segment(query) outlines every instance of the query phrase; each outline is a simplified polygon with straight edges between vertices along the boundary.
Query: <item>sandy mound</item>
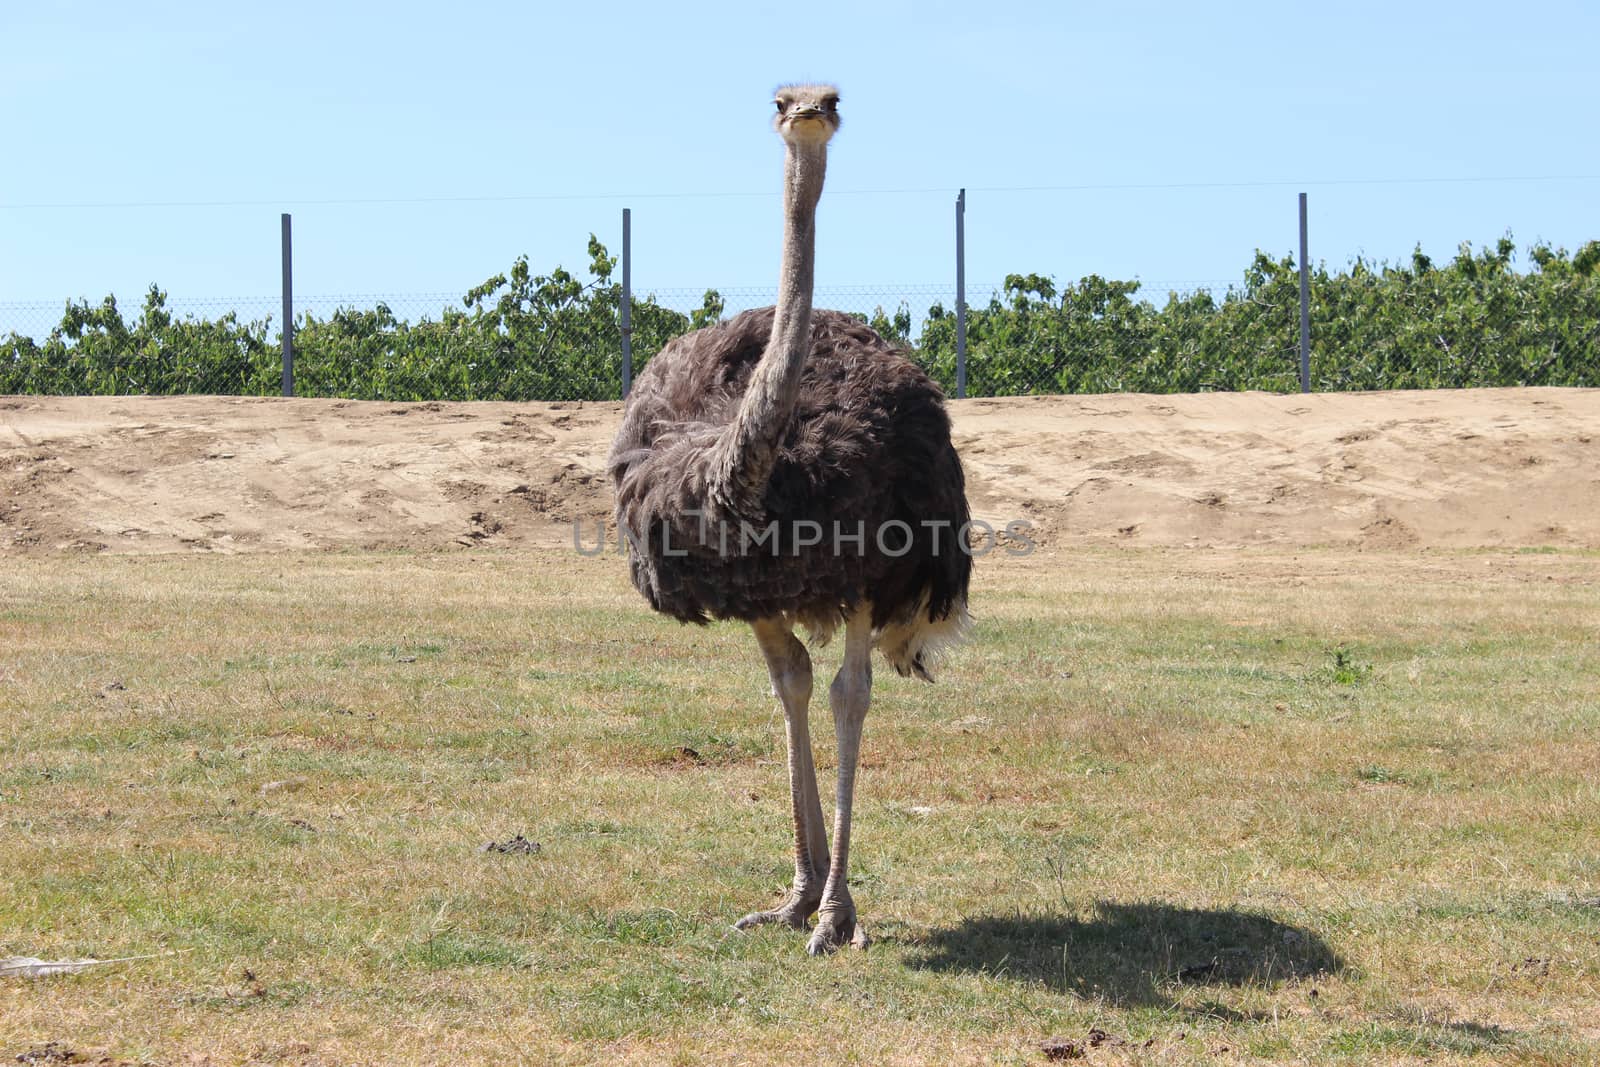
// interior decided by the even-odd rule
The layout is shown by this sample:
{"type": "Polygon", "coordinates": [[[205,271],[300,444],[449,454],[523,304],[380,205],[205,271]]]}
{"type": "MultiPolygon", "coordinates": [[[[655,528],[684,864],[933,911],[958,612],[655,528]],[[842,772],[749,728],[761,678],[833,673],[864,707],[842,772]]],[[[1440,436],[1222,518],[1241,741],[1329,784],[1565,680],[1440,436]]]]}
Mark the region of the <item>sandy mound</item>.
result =
{"type": "MultiPolygon", "coordinates": [[[[1303,396],[1248,394],[1055,397],[969,400],[952,405],[974,513],[998,527],[1018,518],[1035,524],[1035,540],[1046,544],[1447,546],[1600,545],[1600,390],[1505,389],[1303,396]]],[[[64,398],[0,397],[0,554],[70,551],[154,552],[571,544],[576,521],[589,545],[611,505],[604,459],[620,413],[618,403],[391,403],[259,398],[64,398]]]]}

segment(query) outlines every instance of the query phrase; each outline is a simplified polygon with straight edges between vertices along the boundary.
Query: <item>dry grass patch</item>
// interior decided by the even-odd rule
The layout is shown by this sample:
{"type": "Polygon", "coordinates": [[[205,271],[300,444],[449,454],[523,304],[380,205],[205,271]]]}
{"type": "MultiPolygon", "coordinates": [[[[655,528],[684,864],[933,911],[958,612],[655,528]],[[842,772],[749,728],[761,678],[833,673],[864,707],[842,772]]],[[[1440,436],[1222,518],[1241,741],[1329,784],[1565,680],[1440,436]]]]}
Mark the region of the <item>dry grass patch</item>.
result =
{"type": "Polygon", "coordinates": [[[551,554],[194,556],[14,560],[0,577],[0,956],[172,955],[56,980],[0,982],[0,1054],[44,1056],[48,1044],[129,1063],[240,1062],[1043,1062],[1046,1038],[1072,1040],[1092,1063],[1596,1062],[1600,992],[1600,737],[1600,557],[1593,554],[1121,551],[987,561],[978,574],[978,636],[930,690],[880,673],[859,794],[854,889],[875,948],[816,962],[778,931],[731,934],[730,919],[775,895],[786,879],[787,801],[780,717],[743,627],[684,628],[648,615],[614,560],[551,554]],[[478,850],[517,833],[540,847],[511,855],[478,850]]]}

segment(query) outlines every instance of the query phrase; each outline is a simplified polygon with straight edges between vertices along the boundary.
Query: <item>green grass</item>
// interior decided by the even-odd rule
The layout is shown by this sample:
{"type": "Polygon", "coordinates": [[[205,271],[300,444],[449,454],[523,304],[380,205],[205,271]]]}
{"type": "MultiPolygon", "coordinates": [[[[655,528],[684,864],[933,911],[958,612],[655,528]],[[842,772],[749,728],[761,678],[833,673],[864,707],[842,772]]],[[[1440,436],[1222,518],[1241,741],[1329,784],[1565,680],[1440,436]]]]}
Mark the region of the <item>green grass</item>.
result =
{"type": "MultiPolygon", "coordinates": [[[[649,615],[615,559],[505,554],[8,559],[0,585],[0,956],[167,956],[50,980],[0,980],[0,1059],[56,1043],[116,1062],[677,1062],[1034,1063],[1053,1035],[1083,1042],[1090,1063],[1600,1063],[1600,556],[1590,553],[1121,552],[986,562],[973,595],[978,631],[931,689],[879,672],[858,795],[852,886],[874,947],[814,961],[789,931],[730,932],[731,919],[776,897],[787,878],[787,791],[781,720],[747,629],[682,627],[649,615]],[[478,851],[517,832],[541,844],[533,855],[478,851]]],[[[830,739],[824,693],[835,652],[819,651],[815,736],[830,739]]]]}

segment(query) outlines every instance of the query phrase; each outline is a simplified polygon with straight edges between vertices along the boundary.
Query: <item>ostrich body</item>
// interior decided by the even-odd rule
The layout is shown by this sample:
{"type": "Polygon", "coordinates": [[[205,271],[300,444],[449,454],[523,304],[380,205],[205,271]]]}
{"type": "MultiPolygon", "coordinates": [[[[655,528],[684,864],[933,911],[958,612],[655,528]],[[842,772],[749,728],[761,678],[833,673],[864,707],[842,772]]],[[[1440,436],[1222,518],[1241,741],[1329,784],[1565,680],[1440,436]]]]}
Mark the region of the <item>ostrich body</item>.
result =
{"type": "Polygon", "coordinates": [[[802,930],[814,912],[819,920],[807,948],[813,955],[865,940],[847,884],[851,812],[862,727],[871,695],[871,651],[877,647],[899,673],[928,679],[938,648],[958,637],[964,623],[971,561],[964,541],[969,510],[941,390],[924,372],[865,325],[843,313],[812,309],[815,212],[825,173],[827,143],[838,126],[838,92],[829,85],[780,88],[775,125],[786,145],[782,268],[777,304],[677,338],[651,360],[636,380],[609,460],[616,486],[616,519],[631,546],[631,577],[655,610],[688,622],[735,618],[751,623],[785,716],[794,825],[795,881],[779,906],[743,917],[738,928],[776,922],[802,930]],[[833,850],[822,817],[808,726],[812,663],[795,627],[804,627],[818,644],[844,628],[844,660],[828,691],[839,750],[833,850]]]}

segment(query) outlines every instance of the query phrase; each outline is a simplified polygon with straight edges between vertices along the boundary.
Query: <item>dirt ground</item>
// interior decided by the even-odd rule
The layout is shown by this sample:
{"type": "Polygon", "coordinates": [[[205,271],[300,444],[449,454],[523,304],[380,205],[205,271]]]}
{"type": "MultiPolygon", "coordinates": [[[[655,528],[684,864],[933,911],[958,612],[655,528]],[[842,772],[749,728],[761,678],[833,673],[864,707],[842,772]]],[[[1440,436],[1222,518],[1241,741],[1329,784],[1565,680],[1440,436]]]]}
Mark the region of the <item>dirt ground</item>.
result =
{"type": "MultiPolygon", "coordinates": [[[[951,405],[974,513],[999,528],[1017,518],[1033,523],[1039,544],[1226,547],[1291,544],[1377,548],[1516,546],[1600,547],[1600,391],[1543,388],[1285,396],[1257,393],[1171,396],[1117,395],[966,400],[951,405]]],[[[612,504],[604,460],[622,409],[619,403],[398,403],[234,397],[0,397],[0,555],[76,552],[242,552],[298,549],[512,547],[570,544],[578,521],[588,542],[612,504]]]]}

